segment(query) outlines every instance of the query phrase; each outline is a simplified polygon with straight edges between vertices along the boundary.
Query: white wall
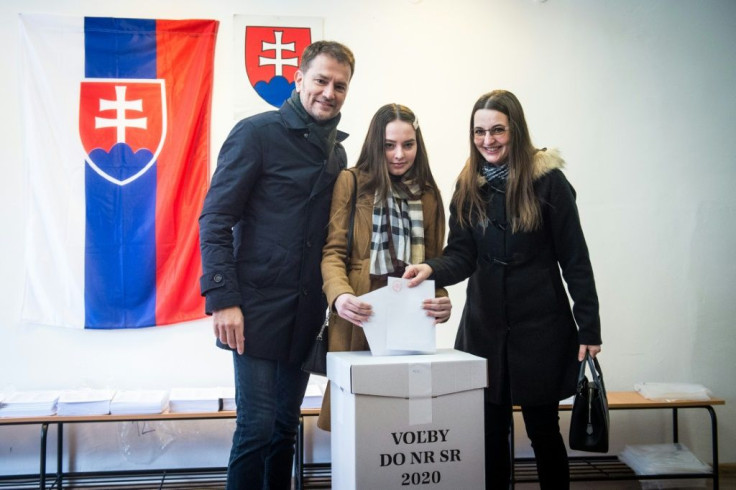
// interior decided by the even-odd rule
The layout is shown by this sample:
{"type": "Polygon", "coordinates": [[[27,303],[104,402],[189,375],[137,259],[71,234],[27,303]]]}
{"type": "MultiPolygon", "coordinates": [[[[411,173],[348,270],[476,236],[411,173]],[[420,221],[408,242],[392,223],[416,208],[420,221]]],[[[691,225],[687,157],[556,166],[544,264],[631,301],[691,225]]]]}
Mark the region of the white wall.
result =
{"type": "MultiPolygon", "coordinates": [[[[371,115],[383,103],[400,102],[413,108],[419,116],[435,173],[447,202],[468,149],[467,129],[471,106],[479,95],[494,88],[510,88],[523,103],[536,145],[560,147],[568,162],[567,176],[574,185],[598,283],[604,344],[601,358],[609,390],[630,390],[639,380],[704,383],[728,404],[719,408],[721,461],[736,463],[736,365],[730,354],[736,350],[732,322],[736,314],[736,266],[731,258],[736,247],[735,215],[733,134],[736,129],[736,4],[732,1],[640,0],[373,0],[364,2],[336,0],[209,0],[126,0],[3,0],[0,4],[0,91],[4,115],[0,121],[0,220],[3,236],[0,245],[0,391],[88,386],[122,388],[226,385],[231,383],[231,357],[215,348],[208,320],[178,326],[127,331],[77,331],[19,323],[23,277],[25,180],[22,166],[18,69],[19,46],[17,13],[40,12],[76,15],[163,18],[211,18],[219,20],[213,111],[213,148],[215,153],[232,125],[232,14],[324,16],[325,37],[346,42],[356,53],[357,65],[341,127],[352,134],[346,145],[353,162],[359,150],[371,115]]],[[[232,424],[157,425],[155,439],[129,439],[117,425],[67,428],[67,440],[75,454],[71,466],[78,470],[150,465],[196,466],[225,464],[232,424]],[[126,455],[123,450],[130,441],[140,449],[126,455]]],[[[0,428],[0,474],[37,472],[37,427],[0,428]]],[[[614,413],[613,449],[618,452],[625,442],[666,442],[670,425],[669,413],[614,413]]],[[[707,416],[695,413],[682,415],[681,438],[700,458],[710,462],[707,416]]],[[[439,327],[440,346],[451,346],[464,299],[464,286],[451,288],[455,312],[450,324],[439,327]]],[[[327,453],[327,439],[321,433],[314,444],[319,458],[327,453]]],[[[525,453],[530,451],[522,430],[517,442],[525,453]]]]}

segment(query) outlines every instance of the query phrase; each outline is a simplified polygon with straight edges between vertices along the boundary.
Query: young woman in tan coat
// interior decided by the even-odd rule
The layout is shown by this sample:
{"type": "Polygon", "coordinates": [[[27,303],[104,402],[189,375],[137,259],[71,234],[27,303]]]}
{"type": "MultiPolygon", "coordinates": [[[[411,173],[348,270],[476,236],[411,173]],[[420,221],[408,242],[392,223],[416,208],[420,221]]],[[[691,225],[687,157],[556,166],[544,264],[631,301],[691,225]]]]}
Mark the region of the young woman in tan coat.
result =
{"type": "MultiPolygon", "coordinates": [[[[401,277],[407,265],[417,264],[440,255],[444,244],[445,220],[442,199],[429,167],[426,150],[417,118],[409,108],[396,104],[387,104],[379,109],[372,120],[357,163],[354,168],[342,172],[334,187],[329,228],[321,265],[324,284],[323,289],[332,312],[329,325],[329,351],[347,351],[370,350],[361,325],[371,315],[371,306],[357,297],[386,285],[388,277],[401,277]],[[356,190],[356,180],[351,173],[357,177],[357,199],[351,255],[347,260],[347,233],[353,194],[356,190]]],[[[425,301],[423,307],[436,323],[446,322],[450,315],[451,305],[445,289],[437,289],[436,298],[425,301]]],[[[330,430],[330,401],[329,390],[325,395],[318,423],[319,428],[330,430]]]]}

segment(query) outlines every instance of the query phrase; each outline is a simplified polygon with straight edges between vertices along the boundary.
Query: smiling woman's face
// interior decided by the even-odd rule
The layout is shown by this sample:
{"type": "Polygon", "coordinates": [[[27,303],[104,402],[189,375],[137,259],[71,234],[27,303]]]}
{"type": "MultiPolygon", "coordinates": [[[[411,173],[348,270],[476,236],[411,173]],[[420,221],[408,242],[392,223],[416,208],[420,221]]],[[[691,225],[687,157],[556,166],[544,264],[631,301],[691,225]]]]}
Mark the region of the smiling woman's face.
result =
{"type": "Polygon", "coordinates": [[[474,143],[479,152],[487,162],[493,165],[501,165],[506,162],[509,152],[510,138],[508,117],[503,113],[495,110],[487,109],[480,109],[475,112],[474,117],[473,129],[474,135],[474,143]]]}

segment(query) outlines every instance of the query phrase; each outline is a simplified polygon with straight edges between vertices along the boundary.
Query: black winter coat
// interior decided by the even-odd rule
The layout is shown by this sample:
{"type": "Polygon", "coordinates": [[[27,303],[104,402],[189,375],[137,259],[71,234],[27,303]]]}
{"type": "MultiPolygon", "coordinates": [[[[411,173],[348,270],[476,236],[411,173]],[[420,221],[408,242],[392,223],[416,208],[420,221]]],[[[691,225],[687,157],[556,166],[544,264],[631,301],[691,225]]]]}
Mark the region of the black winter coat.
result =
{"type": "Polygon", "coordinates": [[[338,131],[336,147],[329,161],[314,133],[308,131],[305,124],[286,102],[279,110],[263,113],[240,121],[233,129],[223,145],[199,221],[203,274],[200,280],[201,293],[206,296],[206,313],[232,306],[241,305],[244,317],[245,354],[259,358],[301,363],[324,320],[326,305],[322,292],[321,257],[326,236],[334,181],[347,162],[345,150],[340,143],[348,135],[338,131]]]}
{"type": "Polygon", "coordinates": [[[487,200],[488,226],[484,229],[477,224],[469,228],[458,226],[454,208],[451,208],[449,240],[442,257],[426,261],[433,269],[438,288],[453,284],[470,276],[467,288],[467,298],[456,340],[456,348],[488,359],[489,387],[489,402],[531,405],[551,403],[571,396],[575,390],[578,368],[577,355],[580,344],[601,345],[598,302],[592,269],[575,201],[575,191],[559,169],[565,163],[554,151],[539,151],[535,158],[535,192],[541,204],[542,227],[532,232],[512,233],[506,217],[505,183],[483,184],[481,191],[487,200]],[[561,277],[561,270],[574,305],[572,311],[561,277]]]}

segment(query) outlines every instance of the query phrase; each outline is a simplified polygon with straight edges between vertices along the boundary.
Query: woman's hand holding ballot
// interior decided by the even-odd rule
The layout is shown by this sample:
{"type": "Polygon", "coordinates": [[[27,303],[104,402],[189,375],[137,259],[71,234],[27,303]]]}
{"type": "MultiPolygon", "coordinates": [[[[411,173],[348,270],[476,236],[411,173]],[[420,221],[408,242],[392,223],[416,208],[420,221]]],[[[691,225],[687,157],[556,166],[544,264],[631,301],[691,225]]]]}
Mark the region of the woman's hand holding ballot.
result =
{"type": "Polygon", "coordinates": [[[438,297],[430,299],[424,300],[422,307],[427,311],[427,315],[435,318],[434,324],[444,323],[450,318],[452,305],[449,297],[438,297]]]}
{"type": "Polygon", "coordinates": [[[334,303],[337,314],[342,318],[354,324],[363,327],[363,321],[367,321],[372,314],[372,309],[371,305],[362,301],[352,294],[345,293],[337,297],[334,303]]]}
{"type": "MultiPolygon", "coordinates": [[[[423,301],[423,308],[427,311],[427,315],[435,318],[435,324],[446,322],[450,317],[452,306],[450,299],[447,297],[438,297],[423,301]]],[[[407,266],[402,277],[404,279],[411,279],[408,283],[409,287],[416,287],[432,275],[432,269],[428,264],[421,263],[407,266]]]]}

